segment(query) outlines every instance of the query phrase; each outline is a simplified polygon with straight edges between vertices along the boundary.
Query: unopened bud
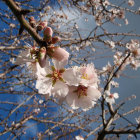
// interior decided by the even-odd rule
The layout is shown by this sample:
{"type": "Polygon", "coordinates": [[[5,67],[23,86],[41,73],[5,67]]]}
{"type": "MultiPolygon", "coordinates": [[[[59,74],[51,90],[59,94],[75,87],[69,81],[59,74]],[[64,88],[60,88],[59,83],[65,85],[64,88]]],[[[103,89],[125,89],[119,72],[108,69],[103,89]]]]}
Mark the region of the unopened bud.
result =
{"type": "Polygon", "coordinates": [[[39,52],[38,61],[39,63],[42,68],[45,67],[46,63],[46,48],[44,47],[42,47],[39,52]]]}
{"type": "Polygon", "coordinates": [[[61,38],[57,36],[53,37],[52,38],[52,44],[55,44],[61,40],[61,38]]]}
{"type": "Polygon", "coordinates": [[[32,15],[29,19],[29,22],[32,27],[35,28],[36,24],[36,21],[32,15]]]}
{"type": "Polygon", "coordinates": [[[37,27],[37,31],[40,31],[47,27],[47,21],[42,21],[42,23],[41,21],[37,27]]]}
{"type": "Polygon", "coordinates": [[[45,27],[44,34],[44,39],[46,42],[50,42],[51,41],[53,32],[51,27],[47,27],[46,29],[45,27]]]}
{"type": "Polygon", "coordinates": [[[52,51],[53,50],[51,54],[51,57],[59,61],[61,61],[68,60],[69,56],[69,54],[65,49],[58,47],[52,47],[52,51]]]}

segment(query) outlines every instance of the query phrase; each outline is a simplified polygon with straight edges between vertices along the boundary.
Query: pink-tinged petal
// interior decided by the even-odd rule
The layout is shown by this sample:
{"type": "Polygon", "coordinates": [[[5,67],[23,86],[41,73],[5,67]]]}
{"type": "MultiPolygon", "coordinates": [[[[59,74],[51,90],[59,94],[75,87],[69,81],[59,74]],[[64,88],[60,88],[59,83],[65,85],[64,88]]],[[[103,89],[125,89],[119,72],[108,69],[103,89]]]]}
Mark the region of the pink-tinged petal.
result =
{"type": "Polygon", "coordinates": [[[51,57],[59,61],[64,61],[66,63],[67,62],[69,57],[69,53],[64,49],[59,47],[53,47],[53,52],[51,56],[53,56],[51,57]]]}
{"type": "Polygon", "coordinates": [[[91,86],[95,84],[99,81],[97,75],[95,71],[94,65],[92,64],[88,64],[87,66],[83,67],[80,68],[80,71],[82,75],[81,80],[81,84],[87,86],[91,86]]]}
{"type": "Polygon", "coordinates": [[[88,87],[87,93],[87,97],[91,99],[90,100],[96,101],[97,100],[101,97],[101,92],[97,89],[96,89],[93,87],[88,87]]]}
{"type": "Polygon", "coordinates": [[[74,91],[78,88],[74,86],[70,86],[69,88],[69,92],[67,96],[66,95],[66,100],[67,104],[73,108],[73,109],[77,109],[80,107],[76,106],[76,103],[75,105],[76,101],[78,98],[77,94],[74,93],[74,91]]]}
{"type": "Polygon", "coordinates": [[[115,93],[113,94],[114,98],[117,98],[115,99],[119,98],[119,97],[118,93],[115,93]]]}
{"type": "Polygon", "coordinates": [[[81,108],[85,111],[91,108],[92,106],[93,108],[94,103],[93,105],[93,101],[86,96],[83,96],[79,98],[76,92],[77,88],[78,87],[72,86],[69,88],[69,92],[67,96],[66,95],[66,100],[67,104],[71,106],[73,108],[71,109],[76,109],[81,108]]]}
{"type": "Polygon", "coordinates": [[[75,72],[73,68],[69,68],[71,69],[66,69],[66,70],[62,75],[63,79],[67,82],[68,85],[73,85],[78,86],[79,84],[79,79],[75,72]]]}
{"type": "Polygon", "coordinates": [[[48,28],[45,28],[44,32],[44,36],[52,36],[53,32],[52,28],[50,27],[46,27],[48,28]]]}
{"type": "Polygon", "coordinates": [[[81,107],[83,111],[87,111],[88,110],[92,107],[93,107],[93,103],[92,100],[91,100],[87,97],[81,97],[77,99],[75,104],[77,105],[75,106],[81,107]]]}
{"type": "Polygon", "coordinates": [[[53,96],[60,100],[62,100],[60,99],[66,97],[67,93],[68,95],[69,90],[68,86],[63,82],[59,81],[57,81],[54,86],[54,87],[51,91],[53,96]]]}

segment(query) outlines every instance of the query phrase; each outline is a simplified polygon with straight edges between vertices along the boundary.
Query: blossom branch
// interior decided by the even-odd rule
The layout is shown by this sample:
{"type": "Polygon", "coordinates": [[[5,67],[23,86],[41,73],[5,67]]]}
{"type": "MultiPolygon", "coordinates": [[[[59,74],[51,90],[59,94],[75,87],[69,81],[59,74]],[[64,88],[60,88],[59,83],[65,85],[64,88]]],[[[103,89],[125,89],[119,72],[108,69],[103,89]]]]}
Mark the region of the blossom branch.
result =
{"type": "Polygon", "coordinates": [[[24,8],[23,11],[20,7],[19,8],[13,0],[4,0],[5,2],[12,11],[17,18],[23,28],[25,28],[28,32],[34,39],[39,45],[39,46],[43,46],[46,45],[45,41],[43,41],[43,40],[37,33],[35,29],[31,27],[27,21],[25,19],[23,14],[24,8]]]}
{"type": "Polygon", "coordinates": [[[36,93],[35,93],[29,97],[16,107],[15,109],[11,110],[12,111],[8,114],[7,118],[6,116],[2,122],[0,122],[0,125],[2,125],[13,113],[23,105],[25,104],[23,103],[25,103],[31,99],[36,93]]]}
{"type": "Polygon", "coordinates": [[[0,136],[1,136],[9,132],[17,129],[27,122],[28,121],[33,118],[32,114],[31,116],[27,117],[22,120],[21,120],[17,123],[10,127],[8,127],[2,132],[0,132],[0,136]]]}

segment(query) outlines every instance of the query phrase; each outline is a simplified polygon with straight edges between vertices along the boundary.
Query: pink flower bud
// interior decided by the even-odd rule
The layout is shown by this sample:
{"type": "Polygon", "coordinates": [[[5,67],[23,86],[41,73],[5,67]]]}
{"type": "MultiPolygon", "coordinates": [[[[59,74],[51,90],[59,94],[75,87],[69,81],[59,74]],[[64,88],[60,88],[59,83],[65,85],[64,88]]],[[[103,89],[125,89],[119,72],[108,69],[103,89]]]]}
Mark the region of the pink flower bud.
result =
{"type": "Polygon", "coordinates": [[[44,36],[51,36],[52,37],[53,32],[51,27],[46,27],[48,28],[45,28],[44,32],[44,36]]]}
{"type": "Polygon", "coordinates": [[[53,53],[51,54],[52,58],[53,58],[59,61],[68,60],[69,54],[65,49],[58,47],[53,47],[53,53]]]}
{"type": "Polygon", "coordinates": [[[47,27],[46,29],[45,27],[44,34],[44,39],[46,42],[50,42],[52,40],[52,36],[53,32],[51,27],[47,27]]]}
{"type": "Polygon", "coordinates": [[[42,47],[39,52],[38,59],[38,61],[40,65],[42,68],[45,67],[46,63],[46,48],[44,47],[42,47]]]}
{"type": "Polygon", "coordinates": [[[56,36],[54,37],[52,37],[52,44],[54,44],[60,41],[62,39],[60,37],[56,36]]]}
{"type": "Polygon", "coordinates": [[[30,25],[34,28],[36,25],[36,21],[32,15],[29,19],[29,21],[30,25]]]}
{"type": "Polygon", "coordinates": [[[34,21],[35,21],[34,17],[32,15],[29,19],[29,22],[34,21]]]}
{"type": "Polygon", "coordinates": [[[42,21],[42,23],[41,21],[37,27],[37,30],[40,31],[44,29],[46,26],[47,28],[47,21],[42,21]]]}

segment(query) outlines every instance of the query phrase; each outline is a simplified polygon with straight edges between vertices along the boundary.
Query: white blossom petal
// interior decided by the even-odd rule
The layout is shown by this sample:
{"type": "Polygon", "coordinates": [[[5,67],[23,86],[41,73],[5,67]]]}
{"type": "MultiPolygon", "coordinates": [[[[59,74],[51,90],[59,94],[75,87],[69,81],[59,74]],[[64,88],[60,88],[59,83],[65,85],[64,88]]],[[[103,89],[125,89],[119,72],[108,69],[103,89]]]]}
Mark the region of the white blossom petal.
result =
{"type": "Polygon", "coordinates": [[[96,89],[93,87],[88,87],[87,94],[87,95],[90,99],[94,101],[98,100],[101,96],[101,92],[97,89],[96,89]]]}
{"type": "Polygon", "coordinates": [[[52,82],[51,79],[47,78],[44,79],[38,79],[36,83],[36,88],[37,88],[39,93],[42,94],[50,94],[51,97],[52,82]]]}
{"type": "Polygon", "coordinates": [[[79,107],[75,105],[75,103],[78,98],[77,94],[72,91],[75,91],[77,87],[72,86],[70,87],[69,88],[69,92],[67,96],[66,97],[66,101],[68,104],[69,105],[74,109],[78,109],[79,107]]]}
{"type": "Polygon", "coordinates": [[[80,81],[78,76],[76,74],[73,68],[69,68],[71,69],[67,69],[62,75],[63,79],[67,82],[68,85],[73,85],[77,86],[78,85],[80,81]]]}
{"type": "MultiPolygon", "coordinates": [[[[99,99],[101,95],[101,94],[98,90],[93,87],[88,87],[87,91],[87,95],[83,95],[83,97],[81,94],[80,98],[77,93],[78,87],[74,86],[72,86],[69,88],[69,92],[67,96],[66,97],[66,102],[74,109],[79,109],[77,108],[81,107],[83,111],[87,111],[88,110],[94,106],[94,104],[96,104],[97,99],[99,99]]],[[[86,90],[86,87],[85,88],[86,90]]]]}
{"type": "Polygon", "coordinates": [[[59,81],[57,81],[54,86],[52,90],[51,91],[53,96],[57,98],[64,98],[68,93],[69,89],[67,85],[63,82],[59,81]]]}
{"type": "Polygon", "coordinates": [[[52,61],[54,65],[54,67],[58,70],[63,69],[66,63],[65,61],[59,61],[55,59],[52,59],[52,61]]]}
{"type": "Polygon", "coordinates": [[[115,99],[119,98],[119,97],[118,93],[115,93],[113,94],[114,98],[117,98],[115,99]]]}
{"type": "Polygon", "coordinates": [[[106,101],[107,102],[111,104],[114,104],[115,102],[114,98],[105,97],[107,98],[105,99],[106,101]]]}

